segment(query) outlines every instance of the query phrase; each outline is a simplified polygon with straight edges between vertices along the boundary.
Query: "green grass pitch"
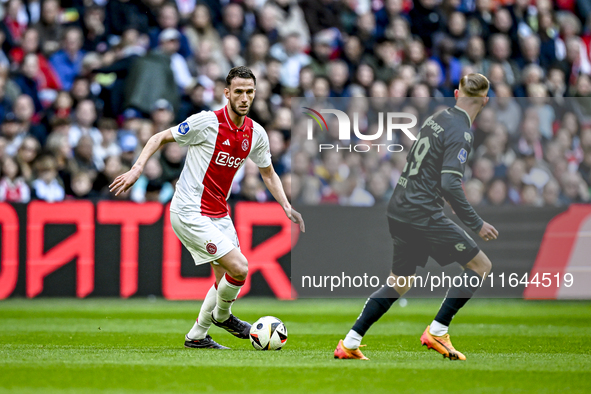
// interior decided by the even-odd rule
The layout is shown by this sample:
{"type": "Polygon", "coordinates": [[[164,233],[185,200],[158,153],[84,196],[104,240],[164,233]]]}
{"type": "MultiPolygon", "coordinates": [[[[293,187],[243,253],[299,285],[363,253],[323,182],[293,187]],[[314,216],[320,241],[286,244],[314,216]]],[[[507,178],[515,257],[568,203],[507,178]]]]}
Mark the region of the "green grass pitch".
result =
{"type": "Polygon", "coordinates": [[[370,331],[364,340],[364,352],[372,361],[333,360],[333,352],[338,340],[344,336],[359,313],[365,300],[315,300],[281,301],[247,298],[238,301],[232,310],[239,316],[252,321],[263,315],[273,315],[282,319],[288,328],[289,338],[283,351],[255,352],[248,340],[239,340],[215,327],[210,331],[215,340],[234,349],[229,351],[183,349],[183,338],[198,313],[199,303],[140,299],[123,300],[19,299],[0,301],[0,393],[178,393],[211,392],[259,393],[329,393],[456,392],[479,393],[515,392],[520,393],[591,392],[591,303],[511,300],[472,300],[454,320],[450,332],[455,346],[467,355],[467,362],[443,360],[439,354],[420,346],[419,337],[438,309],[441,300],[410,300],[404,309],[396,304],[370,331]]]}

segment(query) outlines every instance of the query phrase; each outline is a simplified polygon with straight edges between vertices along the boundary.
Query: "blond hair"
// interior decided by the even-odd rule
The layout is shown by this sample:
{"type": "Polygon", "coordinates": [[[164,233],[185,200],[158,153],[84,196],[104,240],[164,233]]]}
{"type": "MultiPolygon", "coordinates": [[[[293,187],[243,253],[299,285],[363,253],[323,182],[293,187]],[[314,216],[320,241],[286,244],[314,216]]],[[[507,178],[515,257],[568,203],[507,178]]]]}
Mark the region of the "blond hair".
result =
{"type": "Polygon", "coordinates": [[[487,95],[490,85],[489,80],[483,75],[479,73],[471,73],[461,78],[459,85],[459,89],[465,96],[470,97],[483,97],[487,95]]]}

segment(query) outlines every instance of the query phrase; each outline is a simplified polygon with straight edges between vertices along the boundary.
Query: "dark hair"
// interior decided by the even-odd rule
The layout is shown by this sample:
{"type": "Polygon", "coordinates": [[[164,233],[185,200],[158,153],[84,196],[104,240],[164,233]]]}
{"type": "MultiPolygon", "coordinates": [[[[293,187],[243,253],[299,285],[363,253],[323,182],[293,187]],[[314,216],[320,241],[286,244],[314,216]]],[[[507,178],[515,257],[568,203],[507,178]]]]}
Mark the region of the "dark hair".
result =
{"type": "Polygon", "coordinates": [[[226,76],[226,82],[227,86],[230,86],[233,79],[235,78],[252,79],[255,85],[256,85],[256,78],[253,73],[248,67],[242,66],[238,66],[233,68],[229,71],[227,78],[226,76]]]}
{"type": "Polygon", "coordinates": [[[15,157],[7,156],[1,161],[0,162],[0,178],[4,177],[6,175],[4,171],[5,171],[4,161],[8,160],[12,160],[15,164],[17,168],[17,172],[15,176],[15,179],[23,176],[22,169],[22,167],[18,160],[15,157]]]}
{"type": "Polygon", "coordinates": [[[117,123],[114,119],[108,118],[102,118],[98,120],[97,128],[100,130],[106,129],[111,130],[118,130],[117,123]]]}

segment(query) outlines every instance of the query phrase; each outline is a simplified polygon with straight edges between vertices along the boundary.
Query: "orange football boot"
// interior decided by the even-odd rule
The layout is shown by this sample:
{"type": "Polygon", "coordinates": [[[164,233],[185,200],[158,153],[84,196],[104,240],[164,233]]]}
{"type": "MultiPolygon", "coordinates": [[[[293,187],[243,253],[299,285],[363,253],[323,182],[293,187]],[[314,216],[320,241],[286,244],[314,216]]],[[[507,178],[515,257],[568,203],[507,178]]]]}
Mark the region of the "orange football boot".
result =
{"type": "MultiPolygon", "coordinates": [[[[334,358],[341,359],[350,359],[369,360],[369,358],[365,357],[359,349],[352,350],[345,347],[342,340],[340,340],[334,352],[334,358]]],[[[365,346],[364,344],[360,346],[365,346]]]]}
{"type": "Polygon", "coordinates": [[[436,336],[432,335],[429,331],[430,326],[427,326],[426,330],[425,330],[420,339],[423,346],[427,346],[429,349],[433,349],[451,360],[466,360],[466,357],[460,352],[455,349],[452,344],[448,333],[442,336],[436,336]]]}

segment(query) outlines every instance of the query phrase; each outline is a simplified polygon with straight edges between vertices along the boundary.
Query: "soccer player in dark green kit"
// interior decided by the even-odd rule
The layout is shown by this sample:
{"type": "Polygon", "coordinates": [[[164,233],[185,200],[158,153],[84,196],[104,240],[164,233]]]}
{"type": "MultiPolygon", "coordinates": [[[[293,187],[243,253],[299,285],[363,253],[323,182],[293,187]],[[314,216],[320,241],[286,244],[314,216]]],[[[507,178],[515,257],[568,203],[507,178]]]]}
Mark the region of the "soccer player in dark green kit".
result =
{"type": "Polygon", "coordinates": [[[478,216],[466,199],[461,183],[467,159],[472,147],[473,135],[470,129],[473,121],[488,101],[489,81],[483,75],[474,73],[463,77],[454,93],[457,105],[434,114],[425,121],[409,153],[406,164],[388,206],[388,222],[394,246],[392,270],[387,285],[374,292],[367,301],[360,315],[345,339],[340,341],[334,353],[335,358],[346,359],[367,359],[359,349],[362,338],[370,327],[389,309],[394,302],[411,288],[417,266],[424,266],[431,255],[441,266],[458,261],[464,268],[462,285],[450,288],[437,315],[421,336],[421,343],[453,360],[466,360],[465,356],[453,347],[448,332],[448,327],[455,314],[472,296],[485,276],[490,272],[492,264],[470,236],[443,213],[444,199],[448,202],[462,222],[485,241],[494,240],[498,235],[497,230],[478,216]]]}

